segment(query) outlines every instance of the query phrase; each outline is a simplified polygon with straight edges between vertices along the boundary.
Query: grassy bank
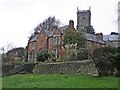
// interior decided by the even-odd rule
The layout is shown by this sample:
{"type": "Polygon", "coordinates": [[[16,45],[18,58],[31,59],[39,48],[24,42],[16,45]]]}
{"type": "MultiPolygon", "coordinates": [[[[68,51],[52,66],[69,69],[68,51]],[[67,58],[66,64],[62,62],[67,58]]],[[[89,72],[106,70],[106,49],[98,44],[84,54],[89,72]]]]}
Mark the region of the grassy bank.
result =
{"type": "Polygon", "coordinates": [[[118,88],[118,77],[110,77],[112,76],[106,77],[95,77],[83,75],[72,75],[56,74],[47,74],[49,75],[41,74],[26,74],[22,75],[16,75],[5,77],[2,79],[3,84],[2,82],[2,87],[5,88],[118,88]]]}

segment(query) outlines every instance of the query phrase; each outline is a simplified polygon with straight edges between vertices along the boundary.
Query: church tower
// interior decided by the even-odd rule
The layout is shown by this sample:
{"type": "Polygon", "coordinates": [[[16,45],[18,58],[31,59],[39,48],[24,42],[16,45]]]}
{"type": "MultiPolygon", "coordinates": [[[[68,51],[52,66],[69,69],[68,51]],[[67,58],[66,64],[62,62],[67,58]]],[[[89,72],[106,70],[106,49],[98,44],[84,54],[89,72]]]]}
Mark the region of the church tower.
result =
{"type": "Polygon", "coordinates": [[[90,10],[91,8],[89,6],[89,10],[79,10],[77,6],[77,30],[81,31],[82,30],[87,26],[91,26],[91,11],[90,10]]]}

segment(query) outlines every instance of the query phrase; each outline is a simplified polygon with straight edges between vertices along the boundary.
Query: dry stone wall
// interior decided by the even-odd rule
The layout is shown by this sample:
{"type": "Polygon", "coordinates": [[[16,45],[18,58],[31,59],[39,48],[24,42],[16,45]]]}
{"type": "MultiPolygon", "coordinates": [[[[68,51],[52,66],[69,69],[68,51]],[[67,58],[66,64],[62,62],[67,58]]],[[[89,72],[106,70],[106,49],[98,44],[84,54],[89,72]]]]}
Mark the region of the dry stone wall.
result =
{"type": "Polygon", "coordinates": [[[21,73],[33,73],[33,70],[36,64],[17,64],[13,65],[3,65],[2,68],[2,76],[7,76],[16,74],[21,73]]]}
{"type": "Polygon", "coordinates": [[[97,75],[98,75],[98,73],[94,63],[92,60],[86,60],[82,61],[73,61],[61,62],[47,63],[40,63],[36,65],[33,71],[33,73],[38,74],[55,74],[53,73],[58,74],[62,74],[62,73],[66,74],[70,73],[73,74],[71,73],[76,74],[77,73],[82,74],[97,75]]]}

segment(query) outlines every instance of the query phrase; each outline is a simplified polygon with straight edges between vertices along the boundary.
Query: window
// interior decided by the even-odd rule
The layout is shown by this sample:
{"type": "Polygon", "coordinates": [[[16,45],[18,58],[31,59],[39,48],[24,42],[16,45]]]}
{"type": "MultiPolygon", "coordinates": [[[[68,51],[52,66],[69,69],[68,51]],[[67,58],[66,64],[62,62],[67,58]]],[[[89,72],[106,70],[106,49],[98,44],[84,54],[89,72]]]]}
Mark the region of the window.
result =
{"type": "Polygon", "coordinates": [[[60,37],[57,37],[57,44],[60,44],[60,37]]]}
{"type": "Polygon", "coordinates": [[[53,39],[51,37],[50,39],[50,45],[54,44],[53,43],[53,39]]]}
{"type": "Polygon", "coordinates": [[[36,42],[33,42],[32,45],[32,49],[35,49],[36,47],[36,42]]]}
{"type": "Polygon", "coordinates": [[[53,49],[52,52],[53,53],[56,55],[56,49],[53,49]]]}
{"type": "Polygon", "coordinates": [[[52,51],[55,55],[56,58],[59,58],[59,52],[58,54],[59,50],[59,49],[54,48],[52,51]]]}
{"type": "Polygon", "coordinates": [[[56,37],[54,37],[53,39],[53,43],[55,46],[56,42],[56,37]]]}
{"type": "Polygon", "coordinates": [[[54,46],[56,44],[60,44],[60,37],[58,36],[56,37],[55,38],[54,36],[53,41],[54,46]]]}
{"type": "Polygon", "coordinates": [[[83,20],[85,20],[85,16],[84,16],[80,18],[83,20]]]}
{"type": "Polygon", "coordinates": [[[43,40],[41,40],[40,43],[40,48],[43,48],[44,44],[43,40]]]}

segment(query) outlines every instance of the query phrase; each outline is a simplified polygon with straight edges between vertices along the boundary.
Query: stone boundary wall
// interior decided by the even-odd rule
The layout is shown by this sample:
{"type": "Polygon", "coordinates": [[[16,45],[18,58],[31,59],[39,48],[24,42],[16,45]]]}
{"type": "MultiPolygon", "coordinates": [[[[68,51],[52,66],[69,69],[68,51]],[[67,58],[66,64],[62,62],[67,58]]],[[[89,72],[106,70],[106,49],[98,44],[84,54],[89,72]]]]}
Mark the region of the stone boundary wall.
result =
{"type": "Polygon", "coordinates": [[[38,74],[70,74],[68,73],[73,74],[77,74],[75,73],[83,74],[94,75],[98,75],[98,73],[94,63],[92,60],[86,60],[82,61],[73,61],[61,62],[47,63],[40,63],[36,65],[33,71],[33,73],[38,74]]]}
{"type": "Polygon", "coordinates": [[[31,73],[35,74],[33,73],[38,74],[65,74],[63,73],[68,74],[86,74],[94,76],[105,76],[112,75],[116,72],[110,71],[110,67],[108,67],[108,66],[101,63],[96,63],[95,65],[95,61],[91,60],[83,60],[81,61],[74,61],[58,62],[48,62],[50,63],[46,62],[32,63],[17,64],[13,65],[2,65],[2,72],[0,74],[3,74],[0,76],[7,76],[17,74],[21,74],[19,73],[24,74],[29,73],[33,74],[31,73]]]}
{"type": "Polygon", "coordinates": [[[21,73],[33,73],[33,70],[36,64],[16,64],[14,65],[2,65],[2,76],[7,76],[16,74],[21,73]]]}

